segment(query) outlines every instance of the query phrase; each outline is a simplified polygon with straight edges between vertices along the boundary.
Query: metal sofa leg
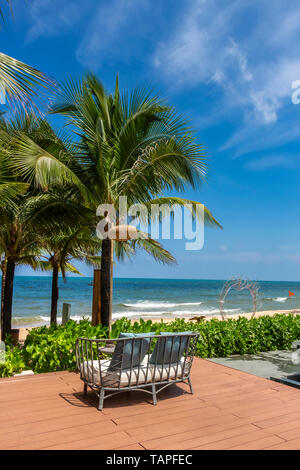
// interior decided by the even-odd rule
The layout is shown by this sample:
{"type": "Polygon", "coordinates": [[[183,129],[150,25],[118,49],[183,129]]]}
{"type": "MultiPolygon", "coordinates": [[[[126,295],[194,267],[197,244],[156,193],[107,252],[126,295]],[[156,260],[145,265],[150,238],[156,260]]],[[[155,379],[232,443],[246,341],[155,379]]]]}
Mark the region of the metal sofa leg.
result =
{"type": "Polygon", "coordinates": [[[103,408],[104,400],[105,390],[103,389],[101,389],[99,395],[99,403],[98,410],[100,410],[100,412],[103,408]]]}
{"type": "Polygon", "coordinates": [[[84,383],[84,387],[83,394],[86,395],[87,395],[87,385],[88,384],[84,383]]]}
{"type": "Polygon", "coordinates": [[[194,393],[192,385],[190,377],[188,377],[188,381],[190,388],[190,393],[193,394],[194,394],[194,393]]]}
{"type": "Polygon", "coordinates": [[[153,401],[153,405],[157,405],[157,397],[155,384],[152,384],[152,391],[153,401]]]}

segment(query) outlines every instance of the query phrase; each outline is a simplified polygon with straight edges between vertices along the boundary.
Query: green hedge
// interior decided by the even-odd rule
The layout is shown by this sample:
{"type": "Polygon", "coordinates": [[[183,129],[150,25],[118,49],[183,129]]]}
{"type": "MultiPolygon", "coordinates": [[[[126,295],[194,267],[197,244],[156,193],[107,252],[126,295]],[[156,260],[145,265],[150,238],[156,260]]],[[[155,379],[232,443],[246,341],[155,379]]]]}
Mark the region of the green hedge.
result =
{"type": "Polygon", "coordinates": [[[5,361],[4,363],[0,362],[0,377],[7,377],[21,372],[27,369],[23,356],[23,352],[20,348],[9,345],[7,347],[6,345],[5,361]]]}
{"type": "MultiPolygon", "coordinates": [[[[186,321],[182,319],[177,319],[170,323],[146,321],[141,319],[133,324],[126,318],[118,319],[112,326],[112,337],[118,337],[120,332],[152,332],[157,334],[162,331],[168,331],[177,332],[189,330],[200,332],[196,355],[203,358],[220,357],[225,357],[236,354],[254,354],[260,352],[281,349],[290,349],[292,341],[300,339],[300,315],[287,315],[277,314],[273,317],[267,316],[259,317],[249,320],[243,317],[222,321],[215,319],[197,323],[186,321]]],[[[31,369],[36,373],[65,370],[72,370],[76,369],[75,352],[75,342],[78,337],[101,338],[107,337],[107,329],[100,325],[93,328],[88,320],[84,319],[77,323],[71,320],[64,326],[56,326],[35,328],[29,332],[23,348],[13,348],[8,346],[6,362],[0,365],[0,377],[9,375],[27,369],[31,369]]]]}

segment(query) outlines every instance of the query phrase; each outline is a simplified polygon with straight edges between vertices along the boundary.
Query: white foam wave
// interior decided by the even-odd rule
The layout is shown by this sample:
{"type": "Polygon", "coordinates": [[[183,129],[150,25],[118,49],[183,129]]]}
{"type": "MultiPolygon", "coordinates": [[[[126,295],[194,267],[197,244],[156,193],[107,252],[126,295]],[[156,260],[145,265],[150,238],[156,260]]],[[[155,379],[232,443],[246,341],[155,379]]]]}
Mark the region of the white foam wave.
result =
{"type": "Polygon", "coordinates": [[[288,300],[289,297],[271,297],[269,298],[264,298],[263,300],[267,301],[282,302],[286,302],[284,301],[288,300]]]}
{"type": "Polygon", "coordinates": [[[144,317],[154,317],[167,316],[171,316],[171,312],[169,312],[163,311],[165,312],[151,311],[144,312],[141,314],[136,311],[117,311],[112,314],[113,319],[116,319],[124,317],[137,317],[135,318],[144,317]]]}
{"type": "Polygon", "coordinates": [[[126,307],[133,308],[141,309],[143,310],[151,308],[173,308],[183,306],[197,306],[202,304],[202,302],[191,302],[175,303],[171,303],[167,301],[139,301],[135,303],[128,303],[121,304],[126,307]]]}
{"type": "MultiPolygon", "coordinates": [[[[202,311],[200,310],[197,311],[193,310],[175,310],[171,312],[165,311],[150,311],[144,312],[139,314],[138,312],[134,311],[118,311],[113,313],[113,319],[116,319],[124,317],[130,317],[141,318],[150,317],[148,318],[156,317],[160,318],[169,317],[181,316],[183,317],[188,316],[203,315],[212,316],[216,315],[220,315],[219,309],[215,309],[207,310],[207,309],[202,311]]],[[[235,313],[240,312],[239,308],[235,309],[225,309],[223,313],[235,313]]]]}
{"type": "MultiPolygon", "coordinates": [[[[86,318],[90,320],[91,319],[91,315],[90,315],[84,314],[86,315],[71,315],[71,317],[70,318],[75,321],[79,321],[83,319],[83,318],[87,319],[86,318]]],[[[43,321],[50,322],[50,316],[40,316],[39,318],[43,320],[43,321]]],[[[62,319],[62,317],[57,317],[57,322],[60,323],[61,323],[62,319]]]]}
{"type": "MultiPolygon", "coordinates": [[[[140,319],[138,318],[158,318],[189,317],[198,316],[196,315],[212,316],[219,315],[220,313],[219,309],[206,309],[199,310],[201,309],[194,310],[190,309],[177,309],[170,311],[165,309],[155,310],[150,310],[141,312],[134,310],[124,311],[126,310],[119,310],[113,313],[113,319],[115,320],[123,317],[140,319]]],[[[17,316],[13,318],[13,322],[16,327],[25,327],[46,325],[50,325],[50,316],[40,315],[36,315],[38,316],[24,317],[17,316]]],[[[84,318],[91,319],[91,315],[84,314],[86,315],[71,315],[71,319],[78,322],[84,318]]],[[[233,309],[225,309],[223,313],[231,314],[241,312],[241,310],[237,308],[233,309]]],[[[60,315],[57,319],[59,325],[63,319],[60,315]]],[[[190,303],[191,305],[195,305],[194,303],[190,303]]]]}
{"type": "MultiPolygon", "coordinates": [[[[175,315],[187,315],[185,314],[192,315],[198,314],[203,315],[220,315],[220,310],[218,309],[210,309],[208,310],[206,309],[201,311],[182,311],[180,310],[172,312],[175,315]]],[[[236,308],[232,309],[224,309],[224,313],[241,313],[241,311],[239,308],[236,308]]]]}

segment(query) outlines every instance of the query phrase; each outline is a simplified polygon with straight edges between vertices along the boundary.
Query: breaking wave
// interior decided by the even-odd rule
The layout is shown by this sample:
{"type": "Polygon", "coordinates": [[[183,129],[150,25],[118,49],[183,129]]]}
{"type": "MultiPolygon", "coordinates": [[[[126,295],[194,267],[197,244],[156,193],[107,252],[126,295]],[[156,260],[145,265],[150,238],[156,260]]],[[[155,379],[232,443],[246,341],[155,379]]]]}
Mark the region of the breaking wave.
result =
{"type": "Polygon", "coordinates": [[[138,301],[135,303],[128,303],[118,304],[121,306],[128,308],[135,308],[141,310],[145,310],[153,308],[154,309],[169,308],[173,308],[183,306],[198,306],[202,304],[204,302],[185,302],[173,303],[166,301],[150,301],[147,300],[143,301],[138,301]]]}
{"type": "Polygon", "coordinates": [[[281,302],[285,302],[288,298],[289,297],[276,297],[272,298],[266,298],[263,300],[270,301],[281,302]]]}

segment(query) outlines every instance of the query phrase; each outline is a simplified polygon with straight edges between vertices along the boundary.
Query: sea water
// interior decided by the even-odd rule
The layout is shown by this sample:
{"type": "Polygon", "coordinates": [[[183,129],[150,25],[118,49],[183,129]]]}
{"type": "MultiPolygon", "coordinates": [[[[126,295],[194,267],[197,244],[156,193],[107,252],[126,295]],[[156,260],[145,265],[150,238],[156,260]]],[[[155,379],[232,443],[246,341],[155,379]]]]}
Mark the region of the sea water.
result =
{"type": "MultiPolygon", "coordinates": [[[[176,317],[180,316],[188,318],[200,315],[218,315],[220,293],[225,281],[221,280],[153,279],[120,279],[114,279],[113,292],[113,318],[116,319],[124,316],[128,318],[167,317],[176,317]]],[[[13,313],[13,325],[17,327],[25,327],[48,324],[50,317],[51,289],[51,277],[27,276],[16,276],[14,286],[13,313]]],[[[259,288],[257,310],[277,310],[300,309],[300,282],[261,281],[257,283],[259,288]],[[289,291],[294,292],[294,296],[289,297],[289,291]]],[[[62,303],[71,303],[71,318],[78,320],[83,317],[91,318],[92,302],[92,278],[86,277],[82,278],[68,277],[66,282],[60,280],[59,287],[58,320],[61,320],[62,303]]],[[[225,300],[224,309],[226,315],[246,313],[252,311],[252,298],[248,291],[231,291],[225,300]]]]}

